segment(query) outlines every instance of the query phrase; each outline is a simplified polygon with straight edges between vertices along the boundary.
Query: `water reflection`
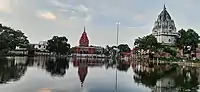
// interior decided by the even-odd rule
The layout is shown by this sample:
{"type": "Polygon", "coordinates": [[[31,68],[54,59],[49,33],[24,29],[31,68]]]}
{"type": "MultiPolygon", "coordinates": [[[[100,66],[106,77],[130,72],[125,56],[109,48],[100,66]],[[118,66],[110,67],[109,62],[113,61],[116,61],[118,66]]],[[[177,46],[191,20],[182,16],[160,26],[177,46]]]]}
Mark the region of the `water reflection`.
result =
{"type": "Polygon", "coordinates": [[[15,62],[15,58],[8,59],[6,58],[2,58],[1,56],[0,61],[0,81],[1,85],[3,83],[11,82],[12,81],[16,81],[20,79],[25,73],[27,69],[27,66],[24,66],[26,65],[20,62],[15,62]]]}
{"type": "Polygon", "coordinates": [[[127,72],[130,67],[130,61],[120,61],[118,64],[117,68],[120,72],[121,71],[127,72]]]}
{"type": "Polygon", "coordinates": [[[44,69],[49,73],[53,76],[51,77],[61,77],[65,75],[66,73],[66,69],[70,68],[69,67],[69,59],[63,58],[47,57],[31,57],[30,59],[29,57],[26,63],[26,65],[30,67],[33,66],[40,67],[38,68],[44,69]]]}
{"type": "MultiPolygon", "coordinates": [[[[136,62],[124,61],[120,61],[117,66],[115,60],[108,59],[88,58],[67,58],[41,57],[30,57],[32,58],[24,57],[9,57],[5,58],[0,58],[0,84],[6,84],[0,86],[0,90],[6,85],[10,88],[10,85],[24,78],[23,76],[27,76],[28,72],[30,76],[30,69],[32,69],[37,72],[31,76],[38,76],[39,80],[32,78],[29,80],[25,80],[28,88],[35,88],[31,86],[33,82],[30,82],[30,80],[37,81],[35,85],[39,85],[35,87],[41,88],[47,87],[44,85],[49,85],[49,90],[55,90],[54,92],[61,92],[63,91],[55,91],[57,90],[73,90],[79,92],[83,89],[89,92],[103,91],[114,91],[115,81],[115,71],[116,67],[118,71],[118,80],[119,92],[134,92],[138,91],[143,92],[198,92],[199,88],[200,78],[200,68],[179,66],[172,64],[159,64],[136,62]],[[73,84],[74,89],[70,88],[63,86],[65,85],[70,85],[73,84]],[[147,87],[150,90],[142,90],[147,87]],[[36,84],[41,81],[41,85],[36,84]],[[44,74],[39,71],[44,71],[44,74]],[[52,84],[57,83],[56,85],[52,84]],[[60,80],[56,80],[56,78],[60,80]],[[47,79],[52,78],[54,79],[47,79]],[[54,88],[56,86],[58,87],[54,88]]],[[[3,91],[6,92],[14,92],[12,91],[3,91]]],[[[23,90],[17,91],[18,92],[25,91],[23,90]]],[[[30,77],[24,77],[28,79],[30,77]]],[[[38,92],[36,91],[30,91],[33,92],[38,92]]]]}
{"type": "Polygon", "coordinates": [[[103,66],[104,62],[104,59],[100,59],[86,58],[73,58],[73,63],[74,67],[77,67],[78,65],[78,75],[80,80],[81,86],[82,87],[83,87],[84,81],[87,75],[88,71],[88,67],[94,67],[103,66]]]}
{"type": "Polygon", "coordinates": [[[45,67],[46,71],[47,71],[53,76],[64,76],[66,73],[66,69],[70,68],[69,67],[69,60],[61,58],[59,58],[55,60],[53,59],[51,59],[46,62],[45,63],[45,67]]]}
{"type": "Polygon", "coordinates": [[[148,87],[152,89],[152,92],[198,92],[198,86],[200,82],[199,69],[200,68],[188,67],[184,67],[171,64],[155,65],[152,66],[151,64],[140,64],[134,65],[133,63],[133,68],[135,73],[133,76],[134,81],[137,83],[139,83],[148,87]]]}

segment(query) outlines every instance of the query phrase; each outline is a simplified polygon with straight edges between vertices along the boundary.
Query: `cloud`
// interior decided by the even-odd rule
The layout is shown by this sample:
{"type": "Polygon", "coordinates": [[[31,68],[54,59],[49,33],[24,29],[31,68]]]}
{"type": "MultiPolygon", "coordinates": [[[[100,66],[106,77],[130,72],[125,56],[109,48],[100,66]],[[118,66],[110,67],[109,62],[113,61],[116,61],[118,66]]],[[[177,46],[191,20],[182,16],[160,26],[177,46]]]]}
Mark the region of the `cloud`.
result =
{"type": "Polygon", "coordinates": [[[89,10],[86,6],[82,5],[79,5],[77,8],[78,11],[83,12],[89,12],[89,10]]]}
{"type": "Polygon", "coordinates": [[[141,21],[145,20],[145,15],[142,14],[138,14],[134,16],[133,19],[133,20],[137,21],[141,21]]]}
{"type": "Polygon", "coordinates": [[[92,17],[92,10],[88,8],[84,5],[83,4],[77,5],[64,5],[56,4],[56,6],[62,6],[57,10],[61,12],[61,14],[66,15],[64,16],[69,18],[68,19],[72,20],[76,20],[74,19],[89,21],[92,17]],[[63,6],[67,6],[68,7],[63,7],[63,6]]]}
{"type": "Polygon", "coordinates": [[[164,3],[166,4],[168,11],[174,19],[178,29],[183,27],[184,28],[193,28],[198,31],[200,29],[199,25],[199,20],[200,12],[198,12],[199,6],[199,0],[183,0],[182,2],[183,6],[180,6],[180,0],[175,1],[173,0],[168,0],[164,2],[161,0],[158,1],[154,0],[144,4],[144,0],[126,0],[126,3],[122,0],[0,0],[0,20],[2,24],[7,25],[15,29],[21,29],[29,38],[31,42],[37,42],[41,40],[45,40],[55,35],[65,35],[69,40],[72,45],[77,45],[76,42],[78,41],[79,37],[83,30],[82,26],[87,26],[89,36],[92,44],[104,45],[109,44],[115,44],[115,35],[113,35],[116,29],[115,23],[119,21],[121,22],[120,29],[120,37],[119,41],[125,43],[133,44],[132,40],[138,37],[151,33],[152,28],[155,21],[158,15],[161,11],[164,3]],[[97,34],[106,36],[100,39],[99,39],[97,34]],[[193,6],[187,9],[186,4],[192,5],[193,6]],[[51,21],[45,21],[47,20],[53,20],[51,21]],[[58,29],[60,31],[54,31],[58,29]],[[42,34],[37,34],[39,32],[42,34]]]}
{"type": "Polygon", "coordinates": [[[64,8],[69,7],[71,7],[57,0],[52,0],[50,1],[52,5],[53,4],[55,6],[64,8]]]}
{"type": "Polygon", "coordinates": [[[55,20],[57,18],[53,13],[49,12],[39,12],[39,14],[38,12],[39,16],[48,20],[55,20]]]}
{"type": "Polygon", "coordinates": [[[11,0],[0,0],[0,12],[4,12],[9,13],[11,12],[11,0]]]}

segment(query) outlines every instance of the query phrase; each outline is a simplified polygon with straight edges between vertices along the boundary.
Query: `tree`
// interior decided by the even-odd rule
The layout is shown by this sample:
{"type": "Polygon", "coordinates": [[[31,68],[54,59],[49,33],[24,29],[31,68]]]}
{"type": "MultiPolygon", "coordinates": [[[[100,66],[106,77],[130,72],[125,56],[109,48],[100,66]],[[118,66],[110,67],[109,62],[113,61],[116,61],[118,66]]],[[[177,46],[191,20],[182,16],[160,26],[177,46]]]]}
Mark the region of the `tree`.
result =
{"type": "Polygon", "coordinates": [[[8,44],[4,38],[0,35],[0,55],[2,55],[8,51],[8,44]]]}
{"type": "Polygon", "coordinates": [[[184,29],[182,29],[178,31],[178,36],[176,38],[176,45],[178,48],[183,50],[183,54],[184,53],[189,52],[187,53],[191,53],[191,51],[194,51],[196,55],[196,48],[198,47],[199,39],[200,38],[198,34],[192,29],[188,29],[186,32],[184,29]],[[191,47],[191,49],[190,51],[186,50],[188,51],[184,51],[186,48],[184,47],[189,47],[187,46],[191,47]]]}
{"type": "Polygon", "coordinates": [[[51,51],[49,52],[54,52],[58,54],[68,54],[70,51],[70,44],[66,43],[68,42],[68,39],[66,37],[62,37],[54,36],[52,39],[48,40],[47,44],[48,44],[47,46],[47,50],[51,51]]]}
{"type": "Polygon", "coordinates": [[[180,49],[183,49],[185,44],[187,43],[185,42],[187,37],[187,34],[185,30],[183,29],[182,29],[178,31],[178,36],[176,36],[176,43],[175,41],[176,46],[180,49]]]}
{"type": "Polygon", "coordinates": [[[104,55],[109,56],[110,50],[111,52],[111,47],[109,47],[108,44],[104,50],[104,55]]]}
{"type": "Polygon", "coordinates": [[[188,29],[187,31],[187,35],[186,44],[187,46],[191,46],[191,50],[195,52],[196,55],[196,49],[198,46],[199,39],[199,35],[192,29],[188,29]]]}
{"type": "Polygon", "coordinates": [[[150,50],[148,51],[153,52],[157,50],[157,48],[161,45],[157,42],[157,38],[156,40],[155,36],[151,35],[146,35],[148,36],[145,36],[141,38],[139,36],[139,38],[135,40],[134,44],[139,50],[143,49],[145,51],[150,50]]]}
{"type": "Polygon", "coordinates": [[[127,44],[120,44],[118,47],[118,48],[120,51],[121,52],[131,52],[131,50],[127,44]]]}
{"type": "Polygon", "coordinates": [[[28,46],[29,42],[27,38],[22,31],[18,30],[10,29],[12,28],[0,25],[0,45],[1,43],[0,48],[0,52],[4,52],[8,50],[15,50],[15,49],[17,46],[20,47],[26,48],[28,46]]]}
{"type": "Polygon", "coordinates": [[[176,51],[167,46],[164,48],[164,52],[165,52],[169,53],[172,57],[176,57],[177,53],[176,51]]]}

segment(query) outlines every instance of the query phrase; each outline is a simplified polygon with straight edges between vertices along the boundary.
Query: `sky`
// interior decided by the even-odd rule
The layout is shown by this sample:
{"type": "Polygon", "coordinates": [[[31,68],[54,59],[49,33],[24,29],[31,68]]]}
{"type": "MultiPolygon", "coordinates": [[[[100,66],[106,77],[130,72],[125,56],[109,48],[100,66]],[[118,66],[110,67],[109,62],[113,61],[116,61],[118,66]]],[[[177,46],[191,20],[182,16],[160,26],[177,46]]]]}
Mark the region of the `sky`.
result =
{"type": "Polygon", "coordinates": [[[120,21],[119,39],[119,43],[126,44],[133,48],[134,39],[150,34],[152,30],[153,25],[161,11],[162,11],[165,3],[167,9],[175,23],[177,30],[184,28],[185,29],[192,28],[198,33],[200,33],[200,0],[0,0],[0,22],[5,26],[9,26],[17,30],[22,30],[28,38],[31,43],[39,43],[39,41],[44,41],[50,39],[54,36],[66,36],[72,46],[77,46],[84,27],[85,26],[90,41],[90,45],[106,46],[107,45],[116,45],[116,22],[120,21]]]}

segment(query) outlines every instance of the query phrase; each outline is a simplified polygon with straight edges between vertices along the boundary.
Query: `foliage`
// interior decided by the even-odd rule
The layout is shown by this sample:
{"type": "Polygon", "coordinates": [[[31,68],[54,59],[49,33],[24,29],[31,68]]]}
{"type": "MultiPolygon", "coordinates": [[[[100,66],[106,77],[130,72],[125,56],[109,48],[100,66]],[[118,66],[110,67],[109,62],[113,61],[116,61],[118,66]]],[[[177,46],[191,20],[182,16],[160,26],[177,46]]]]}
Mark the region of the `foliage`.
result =
{"type": "Polygon", "coordinates": [[[127,44],[120,44],[118,47],[118,48],[120,51],[121,52],[131,52],[131,50],[127,44]]]}
{"type": "Polygon", "coordinates": [[[8,50],[15,50],[16,47],[21,47],[26,48],[28,46],[29,42],[27,38],[22,31],[18,30],[11,29],[10,27],[2,26],[1,24],[0,29],[0,45],[1,43],[0,48],[0,52],[6,52],[8,50]]]}
{"type": "Polygon", "coordinates": [[[161,47],[161,44],[158,43],[156,38],[154,38],[156,37],[152,35],[148,35],[146,36],[145,36],[141,38],[140,37],[137,39],[135,39],[134,45],[139,49],[141,50],[142,49],[145,51],[150,50],[151,52],[156,51],[157,51],[157,49],[161,47]]]}
{"type": "Polygon", "coordinates": [[[49,52],[54,52],[58,54],[68,54],[70,51],[70,44],[66,43],[68,42],[68,39],[66,37],[62,37],[54,36],[52,39],[48,40],[47,44],[48,44],[47,46],[47,50],[51,51],[49,52]]]}
{"type": "Polygon", "coordinates": [[[164,49],[164,53],[165,52],[169,53],[172,57],[176,57],[177,53],[177,52],[169,47],[166,46],[164,49]]]}
{"type": "MultiPolygon", "coordinates": [[[[198,47],[199,39],[200,38],[198,34],[192,29],[188,29],[186,32],[184,29],[182,29],[178,31],[178,36],[176,38],[176,46],[180,49],[184,49],[182,50],[186,49],[183,47],[190,46],[191,48],[190,52],[191,51],[195,51],[196,54],[196,48],[198,47]]],[[[183,52],[185,53],[184,50],[183,52]]]]}
{"type": "Polygon", "coordinates": [[[186,31],[183,29],[182,29],[178,31],[178,36],[176,36],[176,43],[175,41],[176,46],[180,49],[184,49],[183,48],[186,43],[185,40],[186,42],[187,35],[186,31]]]}

